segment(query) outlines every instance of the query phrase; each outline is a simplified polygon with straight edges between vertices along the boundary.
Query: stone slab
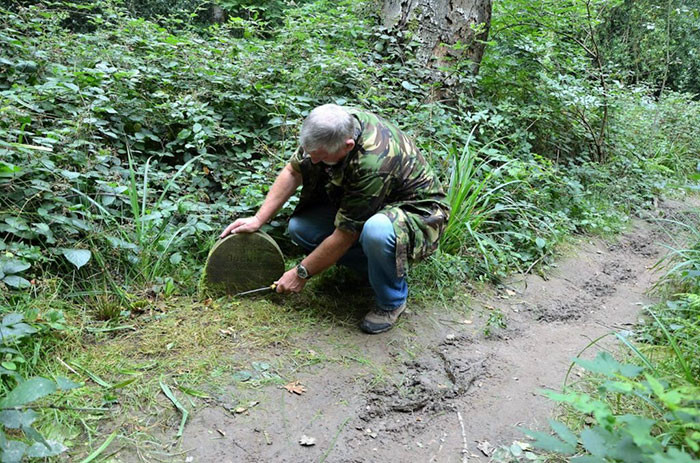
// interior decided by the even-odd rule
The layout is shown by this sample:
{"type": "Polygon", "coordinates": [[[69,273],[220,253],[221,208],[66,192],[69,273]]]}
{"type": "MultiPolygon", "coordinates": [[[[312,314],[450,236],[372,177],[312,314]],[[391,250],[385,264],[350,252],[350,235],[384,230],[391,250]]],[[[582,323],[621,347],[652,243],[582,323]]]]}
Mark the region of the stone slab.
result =
{"type": "Polygon", "coordinates": [[[247,233],[231,234],[220,240],[213,246],[208,256],[205,271],[205,280],[208,288],[221,292],[232,294],[271,285],[275,281],[283,274],[285,270],[283,254],[274,240],[264,232],[259,231],[254,233],[247,233]]]}

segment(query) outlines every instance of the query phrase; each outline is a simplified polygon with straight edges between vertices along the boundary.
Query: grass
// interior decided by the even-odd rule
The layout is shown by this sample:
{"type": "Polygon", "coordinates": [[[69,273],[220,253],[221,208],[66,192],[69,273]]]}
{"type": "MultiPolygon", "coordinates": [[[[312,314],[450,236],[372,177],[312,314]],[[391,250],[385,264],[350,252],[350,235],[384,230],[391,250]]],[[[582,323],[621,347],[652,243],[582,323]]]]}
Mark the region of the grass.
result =
{"type": "Polygon", "coordinates": [[[56,405],[77,409],[62,412],[58,420],[56,412],[44,413],[40,425],[48,435],[73,444],[72,454],[86,456],[103,443],[107,434],[118,431],[115,442],[130,442],[137,447],[162,439],[162,429],[177,429],[180,415],[163,395],[161,383],[166,384],[184,407],[191,410],[202,405],[203,398],[191,395],[192,391],[237,405],[255,399],[259,389],[269,385],[280,385],[293,380],[302,369],[329,362],[358,368],[370,383],[386,376],[382,367],[359,348],[357,322],[372,302],[371,289],[358,290],[358,282],[342,270],[333,270],[330,275],[315,279],[302,295],[237,298],[201,299],[186,296],[146,298],[125,312],[117,299],[98,292],[74,296],[73,304],[84,298],[90,305],[72,304],[57,296],[68,291],[59,283],[52,296],[42,300],[32,299],[17,302],[13,309],[21,311],[31,305],[42,305],[41,314],[57,303],[65,310],[68,329],[39,338],[45,351],[31,373],[50,377],[67,376],[86,385],[56,398],[56,405]],[[254,378],[237,384],[232,376],[241,370],[254,371],[254,378]],[[265,374],[255,373],[255,361],[271,365],[265,374]],[[340,332],[344,341],[326,343],[322,339],[328,334],[337,339],[340,332]],[[77,410],[87,407],[107,409],[98,413],[77,410]],[[237,390],[235,397],[220,391],[230,391],[237,390]]]}

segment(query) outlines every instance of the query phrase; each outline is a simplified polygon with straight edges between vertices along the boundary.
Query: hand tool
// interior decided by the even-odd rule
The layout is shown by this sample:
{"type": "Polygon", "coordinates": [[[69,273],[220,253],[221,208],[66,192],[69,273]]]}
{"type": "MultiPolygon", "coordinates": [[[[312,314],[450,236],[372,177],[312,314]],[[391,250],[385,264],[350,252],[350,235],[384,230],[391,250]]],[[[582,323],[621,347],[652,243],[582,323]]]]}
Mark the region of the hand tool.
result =
{"type": "Polygon", "coordinates": [[[235,294],[234,297],[260,292],[270,290],[275,290],[277,286],[276,284],[272,284],[272,285],[264,287],[246,291],[235,294]]]}

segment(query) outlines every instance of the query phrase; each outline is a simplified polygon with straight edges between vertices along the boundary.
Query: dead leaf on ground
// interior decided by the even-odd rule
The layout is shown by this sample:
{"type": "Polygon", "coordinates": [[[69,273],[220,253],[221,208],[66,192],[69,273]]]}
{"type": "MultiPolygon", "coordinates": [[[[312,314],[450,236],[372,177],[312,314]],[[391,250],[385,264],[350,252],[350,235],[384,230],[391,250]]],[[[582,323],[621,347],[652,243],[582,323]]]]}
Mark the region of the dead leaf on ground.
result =
{"type": "Polygon", "coordinates": [[[488,441],[484,440],[485,441],[478,442],[477,447],[485,456],[490,457],[493,453],[495,449],[488,441]]]}
{"type": "Polygon", "coordinates": [[[289,393],[293,393],[298,395],[302,395],[305,391],[306,393],[306,388],[302,385],[301,385],[300,381],[294,381],[290,383],[284,386],[284,387],[289,393]]]}
{"type": "Polygon", "coordinates": [[[304,435],[302,435],[299,441],[299,444],[303,446],[311,446],[315,445],[316,441],[316,439],[315,438],[304,435]]]}

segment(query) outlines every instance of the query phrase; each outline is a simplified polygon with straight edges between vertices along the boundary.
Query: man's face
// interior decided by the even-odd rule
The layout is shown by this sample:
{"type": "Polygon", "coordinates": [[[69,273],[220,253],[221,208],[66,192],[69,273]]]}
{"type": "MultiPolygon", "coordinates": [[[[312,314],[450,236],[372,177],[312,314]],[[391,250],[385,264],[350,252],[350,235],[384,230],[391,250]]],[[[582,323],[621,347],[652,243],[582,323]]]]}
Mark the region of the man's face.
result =
{"type": "Polygon", "coordinates": [[[351,141],[351,143],[342,148],[338,151],[334,153],[330,153],[323,148],[319,148],[313,151],[307,152],[313,164],[317,164],[320,162],[324,163],[325,165],[332,166],[337,164],[342,161],[342,160],[354,146],[354,141],[351,141]]]}

